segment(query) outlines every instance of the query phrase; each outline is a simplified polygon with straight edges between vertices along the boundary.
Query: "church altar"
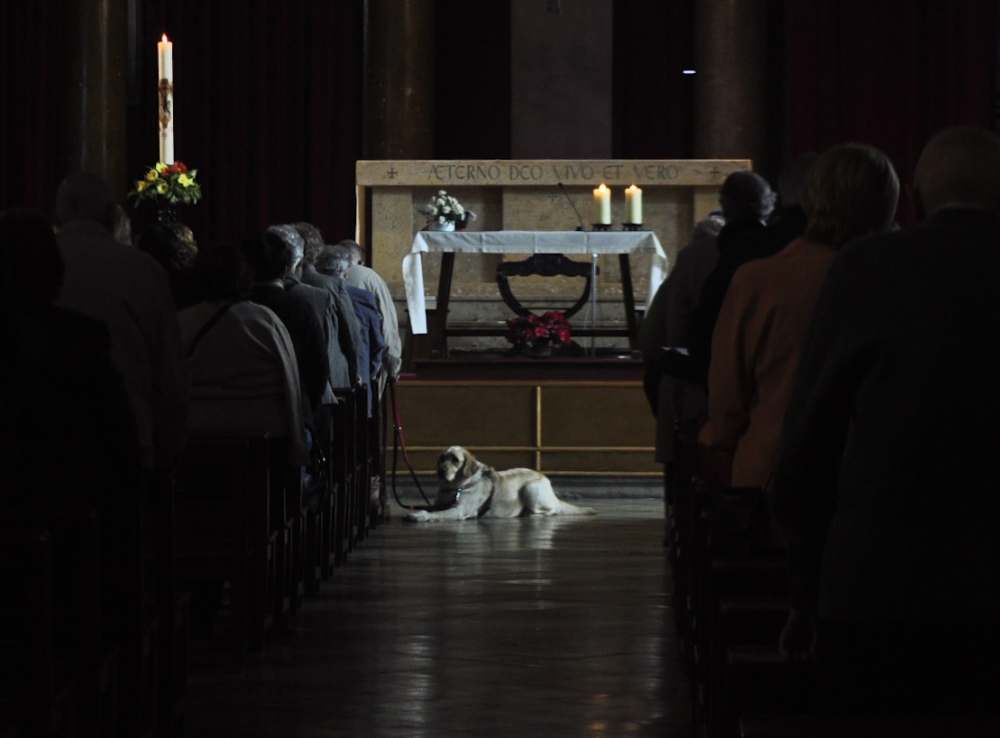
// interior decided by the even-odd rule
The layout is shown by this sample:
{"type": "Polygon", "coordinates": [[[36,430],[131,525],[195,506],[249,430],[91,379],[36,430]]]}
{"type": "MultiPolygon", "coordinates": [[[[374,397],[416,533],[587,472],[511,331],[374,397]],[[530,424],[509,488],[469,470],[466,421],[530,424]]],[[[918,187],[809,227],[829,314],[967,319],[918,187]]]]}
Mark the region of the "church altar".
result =
{"type": "MultiPolygon", "coordinates": [[[[718,207],[718,189],[731,172],[752,168],[749,160],[361,160],[356,164],[357,217],[356,239],[370,254],[371,266],[384,277],[396,301],[402,326],[421,318],[410,314],[402,263],[427,221],[418,209],[442,189],[478,215],[468,232],[569,232],[581,225],[592,235],[594,189],[603,183],[611,192],[611,232],[620,234],[623,223],[630,221],[625,191],[633,184],[642,189],[642,232],[650,232],[659,242],[669,265],[687,241],[694,224],[718,207]]],[[[455,260],[451,299],[452,321],[502,322],[510,315],[497,295],[496,270],[506,254],[479,251],[455,260]]],[[[598,300],[609,305],[602,318],[623,323],[620,264],[614,253],[599,256],[601,271],[598,300]]],[[[534,304],[565,303],[565,297],[576,290],[575,280],[555,278],[532,282],[534,304]]],[[[635,263],[633,277],[637,293],[648,297],[657,275],[649,270],[652,260],[635,263]]],[[[425,283],[439,283],[438,275],[444,252],[427,251],[420,260],[425,283]]],[[[424,295],[429,309],[434,309],[433,295],[424,295]]]]}
{"type": "MultiPolygon", "coordinates": [[[[577,254],[581,255],[610,254],[624,255],[641,254],[648,257],[648,280],[645,287],[644,302],[647,308],[667,272],[666,254],[655,234],[649,231],[602,232],[578,231],[504,231],[452,232],[420,231],[415,236],[409,253],[403,258],[402,267],[411,332],[416,335],[427,333],[426,308],[422,262],[422,253],[439,252],[451,255],[452,261],[455,253],[531,254],[577,254]]],[[[442,304],[450,296],[452,266],[441,270],[437,305],[440,311],[448,306],[442,304]]],[[[623,295],[627,305],[631,303],[632,289],[629,269],[624,269],[622,275],[628,283],[623,286],[623,295]]]]}

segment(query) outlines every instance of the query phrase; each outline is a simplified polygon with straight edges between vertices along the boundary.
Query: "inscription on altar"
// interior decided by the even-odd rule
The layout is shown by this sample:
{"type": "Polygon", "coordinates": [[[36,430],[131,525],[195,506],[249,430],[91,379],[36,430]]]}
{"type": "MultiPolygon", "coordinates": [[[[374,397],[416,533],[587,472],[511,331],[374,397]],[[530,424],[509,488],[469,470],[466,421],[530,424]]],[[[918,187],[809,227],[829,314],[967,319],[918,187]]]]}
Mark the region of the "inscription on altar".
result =
{"type": "Polygon", "coordinates": [[[502,161],[360,161],[357,165],[358,186],[433,186],[480,185],[497,186],[578,184],[641,185],[707,186],[718,185],[733,171],[749,168],[749,162],[730,160],[595,160],[591,161],[539,160],[506,160],[502,161]]]}
{"type": "MultiPolygon", "coordinates": [[[[671,182],[680,178],[680,170],[676,165],[659,163],[632,163],[625,165],[618,163],[592,164],[553,164],[546,166],[535,164],[510,164],[506,170],[499,164],[460,164],[450,163],[431,164],[429,168],[430,177],[442,183],[484,183],[495,184],[521,181],[542,182],[545,178],[546,170],[559,181],[589,183],[599,179],[605,183],[636,182],[671,182]]],[[[394,179],[398,173],[393,167],[386,172],[389,179],[394,179]]]]}

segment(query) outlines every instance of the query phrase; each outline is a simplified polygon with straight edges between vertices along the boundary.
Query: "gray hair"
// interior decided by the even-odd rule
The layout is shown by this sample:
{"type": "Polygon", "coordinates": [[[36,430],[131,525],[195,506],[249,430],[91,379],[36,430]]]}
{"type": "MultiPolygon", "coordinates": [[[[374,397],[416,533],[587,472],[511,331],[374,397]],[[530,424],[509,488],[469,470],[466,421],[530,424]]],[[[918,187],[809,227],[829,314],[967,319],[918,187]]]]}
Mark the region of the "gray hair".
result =
{"type": "Polygon", "coordinates": [[[291,225],[283,224],[270,226],[266,231],[277,235],[285,243],[287,251],[286,265],[289,271],[294,270],[303,259],[305,244],[304,240],[297,229],[291,225]]]}
{"type": "Polygon", "coordinates": [[[304,246],[303,261],[307,264],[314,265],[317,257],[324,245],[323,237],[320,230],[313,224],[306,222],[296,222],[293,225],[304,241],[304,246]]]}
{"type": "Polygon", "coordinates": [[[697,223],[693,230],[690,240],[693,242],[717,237],[724,226],[726,221],[721,211],[713,211],[704,219],[697,223]]]}
{"type": "Polygon", "coordinates": [[[96,221],[111,230],[115,226],[117,204],[110,184],[101,176],[88,172],[77,172],[66,177],[58,186],[56,198],[56,209],[57,219],[60,225],[73,220],[84,219],[96,221]]]}
{"type": "Polygon", "coordinates": [[[349,248],[339,245],[325,245],[316,260],[315,269],[321,273],[342,277],[346,275],[353,264],[352,254],[349,248]]]}

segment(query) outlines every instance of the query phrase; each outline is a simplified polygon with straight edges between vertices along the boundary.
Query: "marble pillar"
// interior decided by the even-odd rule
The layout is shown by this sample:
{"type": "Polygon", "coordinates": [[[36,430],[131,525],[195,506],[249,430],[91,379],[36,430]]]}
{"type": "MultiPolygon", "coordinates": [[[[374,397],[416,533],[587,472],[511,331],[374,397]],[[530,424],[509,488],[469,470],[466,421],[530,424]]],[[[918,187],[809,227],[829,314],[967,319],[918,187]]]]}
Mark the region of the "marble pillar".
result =
{"type": "Polygon", "coordinates": [[[65,0],[61,16],[63,61],[59,129],[59,177],[82,169],[103,175],[111,184],[120,202],[124,202],[127,187],[127,34],[128,0],[65,0]]]}
{"type": "Polygon", "coordinates": [[[428,159],[433,157],[434,127],[434,20],[435,0],[367,0],[367,68],[365,156],[370,159],[428,159]]]}
{"type": "Polygon", "coordinates": [[[753,0],[696,0],[696,39],[697,57],[695,158],[749,158],[758,166],[765,154],[765,86],[763,78],[764,42],[762,4],[753,0]]]}
{"type": "Polygon", "coordinates": [[[546,12],[547,5],[539,0],[512,0],[511,11],[511,153],[515,159],[555,159],[612,158],[613,0],[593,0],[552,5],[561,12],[546,12]]]}

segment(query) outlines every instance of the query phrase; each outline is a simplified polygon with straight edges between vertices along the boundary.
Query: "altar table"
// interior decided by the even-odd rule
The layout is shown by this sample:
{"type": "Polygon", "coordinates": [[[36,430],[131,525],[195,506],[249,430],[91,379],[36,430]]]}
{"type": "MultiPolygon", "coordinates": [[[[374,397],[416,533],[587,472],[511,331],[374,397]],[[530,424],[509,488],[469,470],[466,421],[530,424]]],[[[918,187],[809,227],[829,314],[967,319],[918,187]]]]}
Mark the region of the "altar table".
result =
{"type": "Polygon", "coordinates": [[[428,334],[428,328],[421,255],[426,252],[442,252],[442,258],[437,300],[431,333],[432,345],[437,344],[446,353],[446,323],[455,253],[546,254],[619,254],[627,328],[630,345],[635,347],[638,335],[638,321],[635,309],[629,255],[636,254],[648,257],[650,278],[644,301],[647,309],[667,272],[667,259],[661,244],[652,231],[478,231],[456,232],[422,231],[416,234],[409,254],[404,257],[402,267],[409,317],[410,331],[415,335],[428,334]]]}

